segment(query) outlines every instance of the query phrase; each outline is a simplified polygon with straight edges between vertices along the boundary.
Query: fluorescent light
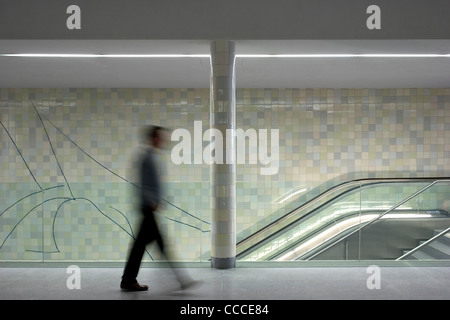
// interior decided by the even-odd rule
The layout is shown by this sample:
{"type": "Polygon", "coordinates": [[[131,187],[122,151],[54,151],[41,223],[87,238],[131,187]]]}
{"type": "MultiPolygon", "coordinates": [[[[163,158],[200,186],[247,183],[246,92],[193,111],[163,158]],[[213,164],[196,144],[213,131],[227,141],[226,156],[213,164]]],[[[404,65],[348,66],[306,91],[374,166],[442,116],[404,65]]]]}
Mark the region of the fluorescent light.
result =
{"type": "MultiPolygon", "coordinates": [[[[353,217],[333,225],[329,228],[315,236],[311,239],[300,245],[293,250],[288,252],[276,260],[279,261],[294,260],[313,249],[352,227],[370,222],[378,217],[378,214],[369,214],[361,216],[353,217]]],[[[432,214],[403,213],[395,213],[395,212],[381,217],[380,219],[403,219],[426,218],[432,217],[432,214]]],[[[271,252],[287,242],[285,241],[276,246],[272,247],[268,252],[271,252]]],[[[294,234],[289,241],[299,236],[301,233],[294,234]]]]}
{"type": "Polygon", "coordinates": [[[239,58],[429,58],[450,57],[450,54],[237,54],[236,57],[239,58]]]}
{"type": "MultiPolygon", "coordinates": [[[[210,58],[210,54],[77,54],[55,53],[6,53],[4,54],[0,54],[0,57],[11,57],[34,58],[210,58]]],[[[449,58],[450,54],[237,54],[235,58],[314,58],[392,58],[438,58],[445,57],[449,58]]]]}
{"type": "Polygon", "coordinates": [[[114,58],[210,58],[210,54],[106,54],[108,55],[103,55],[99,57],[114,58]]]}
{"type": "Polygon", "coordinates": [[[91,54],[1,54],[1,56],[6,57],[17,57],[32,58],[36,57],[41,58],[90,58],[97,57],[97,55],[91,54]]]}
{"type": "Polygon", "coordinates": [[[208,58],[211,56],[208,54],[62,54],[54,53],[50,54],[46,53],[15,53],[13,54],[0,54],[0,56],[5,57],[11,57],[34,58],[208,58]]]}
{"type": "Polygon", "coordinates": [[[336,58],[353,57],[356,55],[348,54],[237,54],[236,57],[239,58],[336,58]]]}
{"type": "Polygon", "coordinates": [[[379,219],[404,219],[423,218],[430,218],[433,216],[430,214],[426,214],[408,213],[391,213],[393,214],[388,214],[384,216],[383,216],[379,219]]]}
{"type": "Polygon", "coordinates": [[[354,217],[350,218],[331,226],[331,227],[315,236],[314,236],[309,240],[295,248],[293,251],[289,251],[276,260],[278,261],[294,260],[315,248],[319,245],[329,240],[350,228],[370,221],[378,216],[372,214],[359,217],[354,217]]]}

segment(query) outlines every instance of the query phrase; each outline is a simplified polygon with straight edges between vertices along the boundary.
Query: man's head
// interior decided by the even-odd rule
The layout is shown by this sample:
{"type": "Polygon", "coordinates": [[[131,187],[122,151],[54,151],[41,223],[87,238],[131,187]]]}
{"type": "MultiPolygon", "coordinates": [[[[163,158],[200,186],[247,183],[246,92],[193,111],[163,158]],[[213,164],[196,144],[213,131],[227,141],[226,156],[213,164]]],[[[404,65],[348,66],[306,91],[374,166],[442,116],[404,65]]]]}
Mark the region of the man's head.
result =
{"type": "Polygon", "coordinates": [[[164,149],[166,145],[166,143],[168,139],[167,137],[169,130],[166,128],[158,126],[151,126],[147,128],[146,133],[146,140],[149,145],[159,149],[164,149]]]}

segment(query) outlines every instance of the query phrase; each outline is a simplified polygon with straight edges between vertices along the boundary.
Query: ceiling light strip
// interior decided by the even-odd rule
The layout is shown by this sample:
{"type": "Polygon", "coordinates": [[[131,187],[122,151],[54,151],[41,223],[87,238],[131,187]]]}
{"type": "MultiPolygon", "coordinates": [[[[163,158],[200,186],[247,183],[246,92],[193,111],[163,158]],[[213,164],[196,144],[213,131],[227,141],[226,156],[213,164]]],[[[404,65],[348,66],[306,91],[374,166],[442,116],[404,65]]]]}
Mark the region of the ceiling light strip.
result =
{"type": "Polygon", "coordinates": [[[208,54],[58,54],[54,53],[50,54],[46,53],[10,53],[8,54],[0,54],[0,56],[5,57],[11,57],[34,58],[208,58],[211,56],[208,54]]]}
{"type": "MultiPolygon", "coordinates": [[[[33,58],[210,58],[210,54],[76,54],[54,53],[6,53],[4,54],[0,54],[0,57],[10,57],[33,58]]],[[[438,58],[445,57],[449,58],[450,54],[236,54],[236,58],[438,58]]]]}
{"type": "Polygon", "coordinates": [[[235,57],[244,58],[431,58],[446,57],[450,57],[450,54],[239,54],[235,57]]]}

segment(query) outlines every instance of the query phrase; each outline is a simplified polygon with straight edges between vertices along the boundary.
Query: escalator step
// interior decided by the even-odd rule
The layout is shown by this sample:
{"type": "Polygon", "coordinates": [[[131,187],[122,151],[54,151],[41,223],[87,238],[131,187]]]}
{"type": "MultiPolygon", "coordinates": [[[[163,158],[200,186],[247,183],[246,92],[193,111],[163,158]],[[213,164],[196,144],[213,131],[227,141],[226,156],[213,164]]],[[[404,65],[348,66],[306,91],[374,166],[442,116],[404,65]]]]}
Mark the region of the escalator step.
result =
{"type": "MultiPolygon", "coordinates": [[[[449,246],[450,246],[450,232],[449,232],[443,236],[440,237],[439,240],[441,242],[449,246]]],[[[443,231],[444,230],[434,230],[434,235],[437,235],[443,231]]]]}
{"type": "Polygon", "coordinates": [[[423,252],[419,251],[416,252],[409,256],[410,257],[413,259],[420,260],[435,260],[435,258],[423,252]]]}
{"type": "Polygon", "coordinates": [[[444,243],[439,240],[433,242],[428,245],[429,249],[429,254],[433,255],[434,256],[438,259],[449,259],[450,257],[450,247],[444,243]]]}

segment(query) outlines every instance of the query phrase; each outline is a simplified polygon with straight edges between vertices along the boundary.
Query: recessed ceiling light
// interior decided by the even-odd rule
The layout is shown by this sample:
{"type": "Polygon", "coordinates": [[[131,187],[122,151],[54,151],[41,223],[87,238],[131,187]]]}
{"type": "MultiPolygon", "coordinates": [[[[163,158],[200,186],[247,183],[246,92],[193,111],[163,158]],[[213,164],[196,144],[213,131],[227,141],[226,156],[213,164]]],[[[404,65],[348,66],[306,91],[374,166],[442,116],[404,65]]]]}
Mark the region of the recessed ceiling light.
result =
{"type": "Polygon", "coordinates": [[[50,54],[46,53],[10,53],[8,54],[0,54],[0,56],[7,57],[14,57],[37,58],[208,58],[211,56],[208,54],[60,54],[54,53],[50,54]]]}
{"type": "MultiPolygon", "coordinates": [[[[5,53],[0,55],[0,57],[11,57],[34,58],[210,58],[210,54],[81,54],[37,53],[5,53]]],[[[413,54],[236,54],[236,58],[433,58],[450,57],[450,54],[417,54],[411,53],[413,54]]]]}
{"type": "Polygon", "coordinates": [[[239,54],[235,57],[244,58],[429,58],[446,57],[450,57],[450,54],[239,54]]]}

